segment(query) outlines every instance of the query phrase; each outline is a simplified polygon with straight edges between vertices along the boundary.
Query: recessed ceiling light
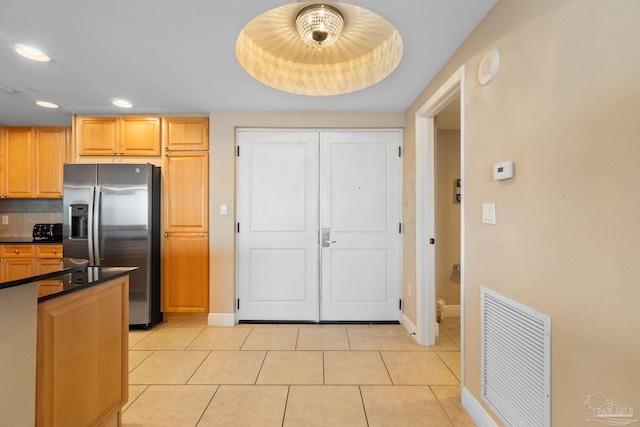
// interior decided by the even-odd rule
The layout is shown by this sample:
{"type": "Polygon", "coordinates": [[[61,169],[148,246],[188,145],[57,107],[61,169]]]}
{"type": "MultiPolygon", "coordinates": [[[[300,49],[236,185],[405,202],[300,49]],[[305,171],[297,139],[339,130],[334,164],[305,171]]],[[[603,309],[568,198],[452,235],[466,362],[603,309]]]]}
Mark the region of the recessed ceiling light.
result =
{"type": "Polygon", "coordinates": [[[133,105],[129,102],[125,100],[119,99],[115,99],[112,101],[113,105],[123,108],[131,108],[132,106],[133,105]]]}
{"type": "Polygon", "coordinates": [[[13,44],[9,46],[23,57],[33,60],[41,62],[50,62],[50,57],[49,57],[41,51],[33,47],[28,46],[20,44],[13,44]]]}
{"type": "Polygon", "coordinates": [[[57,104],[45,101],[36,101],[36,104],[42,107],[55,109],[59,107],[57,104]]]}

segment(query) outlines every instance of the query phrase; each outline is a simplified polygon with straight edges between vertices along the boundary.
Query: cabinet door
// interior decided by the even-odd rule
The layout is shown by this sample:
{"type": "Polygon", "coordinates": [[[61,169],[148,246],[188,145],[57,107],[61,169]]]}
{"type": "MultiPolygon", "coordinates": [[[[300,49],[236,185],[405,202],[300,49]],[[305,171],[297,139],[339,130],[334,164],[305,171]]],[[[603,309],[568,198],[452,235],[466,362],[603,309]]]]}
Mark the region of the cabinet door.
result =
{"type": "Polygon", "coordinates": [[[112,156],[118,154],[118,119],[115,117],[77,117],[75,123],[76,127],[75,132],[76,143],[78,148],[79,155],[86,156],[112,156]]]}
{"type": "Polygon", "coordinates": [[[37,192],[36,197],[41,198],[57,198],[62,197],[63,189],[63,167],[66,157],[67,131],[67,127],[36,127],[36,172],[37,192]]]}
{"type": "Polygon", "coordinates": [[[209,158],[207,152],[171,152],[164,156],[162,171],[164,179],[164,195],[163,199],[165,232],[208,232],[208,172],[209,158]]]}
{"type": "Polygon", "coordinates": [[[208,267],[209,263],[208,250],[208,233],[190,233],[188,234],[165,234],[164,243],[163,275],[163,312],[208,312],[208,267]]]}
{"type": "MultiPolygon", "coordinates": [[[[59,271],[63,268],[63,260],[61,259],[49,258],[51,259],[36,259],[36,266],[37,274],[44,274],[52,272],[59,271]]],[[[60,291],[63,287],[63,283],[59,280],[40,280],[38,283],[38,295],[39,297],[60,291]]]]}
{"type": "Polygon", "coordinates": [[[5,280],[8,281],[22,279],[28,277],[33,276],[36,270],[35,263],[35,259],[31,258],[6,258],[3,260],[5,271],[5,280]]]}
{"type": "Polygon", "coordinates": [[[6,154],[6,143],[5,145],[7,131],[5,127],[0,127],[0,198],[6,197],[6,185],[7,165],[5,156],[6,154]]]}
{"type": "Polygon", "coordinates": [[[163,119],[163,136],[164,146],[166,151],[207,151],[209,147],[209,121],[208,117],[168,117],[163,119]]]}
{"type": "Polygon", "coordinates": [[[128,345],[128,277],[119,278],[38,304],[38,332],[36,378],[36,426],[93,426],[102,425],[121,409],[128,399],[128,378],[127,367],[128,345]]]}
{"type": "Polygon", "coordinates": [[[119,150],[118,155],[133,156],[161,156],[160,139],[160,118],[156,117],[124,117],[120,119],[120,133],[119,150]]]}
{"type": "Polygon", "coordinates": [[[5,130],[5,150],[4,154],[5,158],[5,175],[6,197],[19,198],[31,198],[35,196],[35,165],[33,160],[35,151],[35,129],[32,127],[7,127],[5,130]]]}

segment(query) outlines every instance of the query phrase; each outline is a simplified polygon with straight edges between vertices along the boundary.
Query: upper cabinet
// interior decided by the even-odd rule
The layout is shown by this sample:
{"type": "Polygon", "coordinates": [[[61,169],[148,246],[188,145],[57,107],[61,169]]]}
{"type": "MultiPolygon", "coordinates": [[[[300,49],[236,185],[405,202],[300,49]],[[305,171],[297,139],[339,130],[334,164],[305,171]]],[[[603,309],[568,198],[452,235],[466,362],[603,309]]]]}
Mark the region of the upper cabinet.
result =
{"type": "Polygon", "coordinates": [[[164,117],[162,120],[162,130],[163,146],[166,152],[173,151],[207,151],[209,148],[209,121],[208,117],[164,117]]]}
{"type": "Polygon", "coordinates": [[[70,128],[61,126],[44,126],[40,127],[22,126],[0,127],[0,194],[2,198],[58,198],[62,196],[63,186],[63,165],[66,158],[66,151],[70,128]]]}
{"type": "Polygon", "coordinates": [[[137,117],[133,116],[123,117],[79,117],[75,117],[75,142],[79,156],[160,156],[161,152],[160,129],[160,117],[137,117]]]}

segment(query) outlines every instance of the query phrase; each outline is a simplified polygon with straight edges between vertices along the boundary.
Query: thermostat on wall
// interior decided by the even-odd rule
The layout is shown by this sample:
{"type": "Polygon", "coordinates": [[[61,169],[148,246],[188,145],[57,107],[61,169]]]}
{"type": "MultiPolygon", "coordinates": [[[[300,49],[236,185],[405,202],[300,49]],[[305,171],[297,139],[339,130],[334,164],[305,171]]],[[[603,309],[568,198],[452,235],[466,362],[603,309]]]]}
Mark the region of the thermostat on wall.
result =
{"type": "Polygon", "coordinates": [[[512,161],[503,161],[505,162],[496,163],[493,168],[493,180],[504,180],[512,178],[514,173],[514,166],[512,161]]]}

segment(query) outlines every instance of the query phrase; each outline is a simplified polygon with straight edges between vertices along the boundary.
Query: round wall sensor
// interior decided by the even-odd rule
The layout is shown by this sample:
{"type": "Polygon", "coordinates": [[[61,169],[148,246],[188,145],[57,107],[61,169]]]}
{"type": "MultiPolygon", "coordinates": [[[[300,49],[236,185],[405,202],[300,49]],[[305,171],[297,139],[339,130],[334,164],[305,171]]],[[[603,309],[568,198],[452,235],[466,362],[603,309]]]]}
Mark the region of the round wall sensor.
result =
{"type": "Polygon", "coordinates": [[[481,84],[484,85],[488,84],[493,81],[497,73],[499,67],[500,59],[499,53],[496,49],[492,49],[484,55],[479,65],[478,72],[478,79],[481,84]]]}

